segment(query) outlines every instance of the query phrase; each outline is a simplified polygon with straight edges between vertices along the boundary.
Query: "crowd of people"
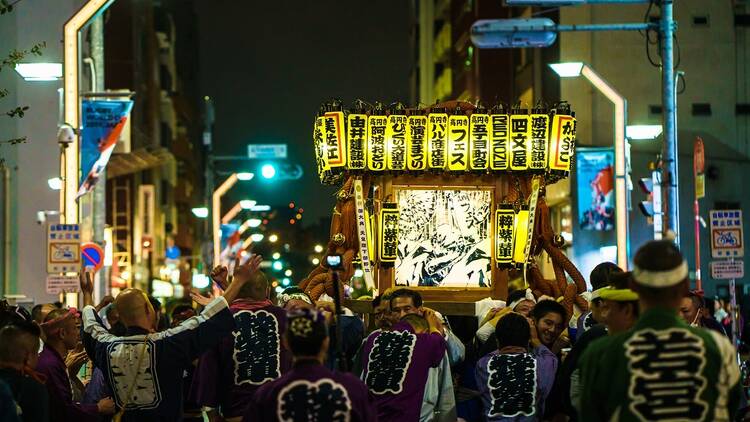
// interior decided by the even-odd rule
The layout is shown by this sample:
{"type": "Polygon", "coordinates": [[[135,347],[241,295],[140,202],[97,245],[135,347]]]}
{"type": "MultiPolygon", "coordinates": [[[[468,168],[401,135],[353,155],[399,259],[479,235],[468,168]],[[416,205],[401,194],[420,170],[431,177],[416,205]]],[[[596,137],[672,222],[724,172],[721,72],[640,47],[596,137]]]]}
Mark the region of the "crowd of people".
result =
{"type": "Polygon", "coordinates": [[[471,323],[448,318],[425,306],[418,291],[399,286],[372,299],[372,313],[364,318],[345,308],[339,314],[330,297],[315,301],[299,289],[289,288],[276,297],[257,256],[235,266],[231,278],[226,267],[218,267],[210,274],[222,293],[214,298],[192,295],[198,306],[185,303],[172,308],[168,319],[159,302],[137,289],[128,289],[94,306],[92,274],[81,272],[82,310],[56,304],[39,304],[29,313],[24,308],[5,304],[0,315],[0,420],[5,421],[220,421],[572,421],[743,420],[745,402],[735,346],[701,294],[690,291],[687,263],[671,241],[653,241],[640,248],[634,258],[634,271],[624,272],[612,263],[602,263],[591,272],[590,311],[574,317],[555,298],[538,298],[523,288],[509,293],[508,299],[489,309],[471,323]]]}

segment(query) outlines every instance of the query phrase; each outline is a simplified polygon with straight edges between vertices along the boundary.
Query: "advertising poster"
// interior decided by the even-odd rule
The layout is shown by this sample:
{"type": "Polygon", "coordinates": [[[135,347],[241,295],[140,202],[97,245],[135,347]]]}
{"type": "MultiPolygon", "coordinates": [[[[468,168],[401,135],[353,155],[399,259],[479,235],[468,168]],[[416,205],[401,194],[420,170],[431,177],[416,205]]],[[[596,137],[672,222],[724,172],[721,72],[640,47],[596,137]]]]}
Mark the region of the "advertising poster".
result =
{"type": "Polygon", "coordinates": [[[82,180],[76,197],[79,198],[93,189],[106,166],[123,129],[133,104],[130,100],[107,101],[101,100],[83,100],[82,105],[82,121],[80,155],[80,160],[82,180]]]}
{"type": "Polygon", "coordinates": [[[583,230],[590,230],[605,231],[614,229],[615,220],[614,169],[614,148],[578,148],[576,154],[577,197],[579,227],[583,230]]]}

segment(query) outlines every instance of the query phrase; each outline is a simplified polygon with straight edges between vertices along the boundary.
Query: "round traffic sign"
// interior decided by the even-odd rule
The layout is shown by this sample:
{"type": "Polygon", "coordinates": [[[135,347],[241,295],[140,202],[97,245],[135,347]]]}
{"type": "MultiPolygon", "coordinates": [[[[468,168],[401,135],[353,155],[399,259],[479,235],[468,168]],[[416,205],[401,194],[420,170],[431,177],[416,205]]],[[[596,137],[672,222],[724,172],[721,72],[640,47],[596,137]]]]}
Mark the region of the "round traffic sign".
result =
{"type": "Polygon", "coordinates": [[[97,271],[102,268],[104,261],[104,252],[100,246],[94,243],[84,243],[81,247],[81,255],[84,267],[93,267],[94,271],[97,271]]]}

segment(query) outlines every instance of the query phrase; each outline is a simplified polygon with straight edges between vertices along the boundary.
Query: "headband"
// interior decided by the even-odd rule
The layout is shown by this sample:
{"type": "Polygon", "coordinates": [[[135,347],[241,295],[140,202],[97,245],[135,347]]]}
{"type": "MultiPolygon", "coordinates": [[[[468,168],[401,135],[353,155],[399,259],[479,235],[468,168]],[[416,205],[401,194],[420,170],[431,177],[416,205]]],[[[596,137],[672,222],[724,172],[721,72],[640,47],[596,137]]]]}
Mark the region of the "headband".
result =
{"type": "Polygon", "coordinates": [[[307,338],[314,334],[316,325],[324,327],[327,333],[327,327],[325,318],[321,312],[308,309],[301,309],[288,313],[287,316],[288,325],[287,327],[288,333],[296,337],[307,338]]]}
{"type": "Polygon", "coordinates": [[[685,280],[688,276],[688,267],[687,263],[684,259],[680,265],[673,269],[661,271],[653,271],[640,268],[635,265],[633,272],[633,277],[638,284],[649,287],[660,288],[671,287],[685,280]]]}
{"type": "Polygon", "coordinates": [[[601,293],[605,290],[610,288],[610,286],[604,286],[591,292],[591,301],[598,299],[601,297],[601,293]]]}
{"type": "Polygon", "coordinates": [[[508,307],[512,310],[519,304],[523,301],[528,300],[533,302],[536,303],[536,299],[535,299],[533,294],[530,289],[527,288],[525,292],[525,296],[514,301],[509,304],[508,307]]]}
{"type": "Polygon", "coordinates": [[[600,298],[605,300],[609,300],[619,302],[624,302],[635,301],[639,299],[638,294],[633,291],[628,289],[603,288],[605,289],[601,289],[600,298]]]}
{"type": "Polygon", "coordinates": [[[54,319],[39,324],[44,331],[46,335],[52,335],[56,333],[62,328],[62,324],[69,319],[78,316],[78,311],[75,307],[68,308],[68,312],[54,319]]]}
{"type": "Polygon", "coordinates": [[[282,307],[291,300],[300,300],[305,302],[311,305],[313,305],[311,298],[306,294],[302,292],[294,292],[292,293],[283,293],[278,297],[279,305],[282,307]]]}

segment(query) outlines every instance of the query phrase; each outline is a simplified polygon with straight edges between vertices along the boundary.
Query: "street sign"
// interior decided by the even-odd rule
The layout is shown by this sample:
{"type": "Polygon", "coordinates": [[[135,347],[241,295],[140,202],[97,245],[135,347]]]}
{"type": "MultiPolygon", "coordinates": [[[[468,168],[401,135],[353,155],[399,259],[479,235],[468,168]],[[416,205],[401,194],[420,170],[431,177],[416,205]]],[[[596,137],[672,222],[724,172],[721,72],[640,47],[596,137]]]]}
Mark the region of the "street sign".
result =
{"type": "Polygon", "coordinates": [[[711,277],[714,279],[738,279],[744,277],[744,261],[740,260],[723,260],[719,261],[714,261],[710,263],[711,271],[711,277]]]}
{"type": "Polygon", "coordinates": [[[80,234],[79,225],[75,224],[56,224],[50,223],[47,227],[47,273],[76,272],[80,270],[80,234]]]}
{"type": "Polygon", "coordinates": [[[81,255],[83,262],[83,267],[93,267],[93,271],[97,271],[102,268],[104,261],[104,252],[102,248],[95,243],[84,243],[81,247],[81,255]]]}
{"type": "Polygon", "coordinates": [[[710,210],[710,216],[711,242],[712,257],[717,258],[739,258],[744,256],[742,210],[710,210]]]}
{"type": "Polygon", "coordinates": [[[78,275],[73,276],[53,275],[48,275],[46,281],[46,292],[49,294],[58,294],[62,292],[71,293],[76,292],[80,290],[79,278],[78,275]]]}
{"type": "Polygon", "coordinates": [[[255,159],[287,159],[287,144],[248,144],[248,158],[255,159]]]}
{"type": "Polygon", "coordinates": [[[492,49],[497,48],[532,48],[547,47],[553,44],[557,36],[555,23],[549,18],[519,18],[517,19],[492,19],[478,20],[472,24],[470,36],[473,44],[478,48],[492,49]]]}
{"type": "Polygon", "coordinates": [[[705,197],[705,177],[704,173],[705,169],[705,153],[703,140],[699,137],[696,137],[694,144],[694,163],[695,191],[696,200],[705,197]]]}

